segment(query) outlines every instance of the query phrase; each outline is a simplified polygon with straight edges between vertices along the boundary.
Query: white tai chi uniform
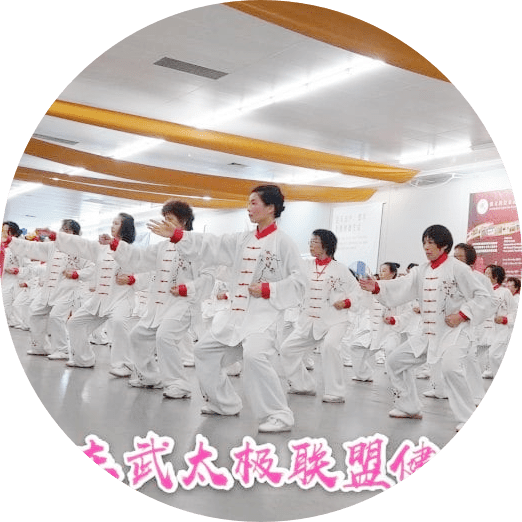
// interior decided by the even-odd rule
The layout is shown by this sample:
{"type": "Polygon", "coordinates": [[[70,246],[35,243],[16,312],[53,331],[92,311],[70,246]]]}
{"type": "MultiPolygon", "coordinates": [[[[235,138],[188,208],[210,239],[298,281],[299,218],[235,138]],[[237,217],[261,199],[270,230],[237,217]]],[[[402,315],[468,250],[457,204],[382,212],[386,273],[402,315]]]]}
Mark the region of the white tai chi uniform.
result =
{"type": "Polygon", "coordinates": [[[199,320],[201,302],[210,293],[214,280],[209,270],[200,272],[201,260],[189,261],[182,256],[172,242],[165,240],[145,249],[141,249],[120,241],[113,255],[116,262],[125,270],[136,272],[154,271],[153,281],[149,290],[147,312],[132,330],[130,335],[133,359],[138,381],[144,386],[152,386],[162,384],[169,396],[190,396],[191,388],[184,371],[180,344],[190,341],[189,328],[193,320],[199,320]],[[174,286],[183,286],[185,290],[184,295],[175,296],[169,290],[174,286]],[[157,351],[157,363],[155,356],[157,351]]]}
{"type": "Polygon", "coordinates": [[[4,256],[3,272],[1,276],[2,295],[5,313],[7,320],[9,326],[21,326],[18,320],[14,314],[13,303],[17,296],[22,290],[19,286],[19,277],[25,277],[29,273],[26,265],[28,261],[17,255],[7,246],[4,251],[4,256]],[[6,268],[17,268],[18,272],[15,274],[7,273],[6,268]]]}
{"type": "Polygon", "coordinates": [[[343,373],[343,364],[341,354],[341,341],[346,331],[350,318],[348,310],[353,305],[355,310],[360,304],[362,294],[357,281],[347,267],[332,259],[322,265],[315,258],[305,261],[303,271],[307,276],[307,284],[303,307],[294,330],[283,343],[280,350],[280,360],[292,391],[306,393],[315,393],[317,384],[311,373],[307,370],[304,358],[305,354],[322,341],[321,352],[323,375],[324,394],[343,399],[346,391],[343,373]],[[339,301],[345,301],[345,308],[338,310],[333,305],[339,301]]]}
{"type": "Polygon", "coordinates": [[[89,335],[98,327],[107,321],[111,321],[111,368],[132,367],[132,361],[130,357],[130,341],[129,336],[132,320],[131,316],[134,303],[134,290],[133,285],[120,285],[116,283],[116,275],[124,273],[113,258],[109,245],[102,245],[97,241],[85,239],[81,237],[57,231],[56,238],[56,245],[59,250],[71,254],[75,254],[82,258],[93,261],[95,265],[94,285],[95,289],[89,299],[73,314],[68,323],[71,350],[69,359],[74,365],[84,367],[92,367],[95,363],[95,355],[89,341],[89,335]]]}
{"type": "Polygon", "coordinates": [[[508,345],[513,328],[517,309],[515,300],[510,290],[504,286],[496,285],[493,287],[496,304],[496,310],[493,316],[493,336],[492,343],[489,349],[489,368],[494,378],[498,371],[508,345]],[[504,322],[500,324],[495,322],[494,318],[499,316],[503,318],[504,322]]]}
{"type": "Polygon", "coordinates": [[[36,242],[17,239],[13,239],[9,247],[18,255],[45,262],[45,274],[41,279],[42,285],[36,297],[30,305],[29,323],[31,335],[31,354],[48,354],[45,346],[47,334],[51,332],[51,354],[56,355],[62,354],[60,358],[66,358],[69,351],[69,342],[66,325],[72,311],[77,307],[80,297],[81,289],[79,281],[91,279],[94,269],[94,264],[74,254],[67,254],[59,250],[55,241],[36,242]],[[76,279],[67,279],[64,274],[67,269],[76,272],[76,279]]]}
{"type": "Polygon", "coordinates": [[[208,407],[219,414],[230,415],[238,413],[242,407],[242,402],[226,372],[226,368],[240,356],[240,343],[243,350],[243,390],[257,419],[273,418],[278,419],[291,427],[294,423],[293,413],[288,406],[281,382],[270,360],[276,352],[277,327],[283,324],[283,315],[286,308],[298,306],[304,295],[305,277],[301,270],[301,262],[298,250],[291,238],[283,232],[270,226],[258,236],[255,231],[217,236],[207,234],[185,233],[177,245],[179,252],[190,259],[200,258],[213,266],[232,266],[230,284],[231,307],[215,313],[210,328],[195,345],[196,371],[202,391],[208,401],[208,407]],[[267,283],[269,288],[269,297],[254,298],[249,293],[249,285],[256,282],[267,283]]]}
{"type": "Polygon", "coordinates": [[[470,267],[454,258],[448,258],[445,254],[433,263],[428,262],[411,270],[408,275],[392,280],[379,282],[380,291],[376,298],[389,306],[401,304],[418,298],[421,306],[422,326],[422,335],[412,336],[389,354],[387,365],[390,379],[396,393],[396,409],[411,415],[419,414],[422,406],[416,387],[414,371],[427,360],[431,365],[442,360],[442,375],[447,391],[450,406],[459,424],[466,422],[475,409],[475,403],[466,380],[465,361],[471,344],[470,321],[465,321],[453,328],[444,323],[446,316],[460,312],[472,320],[479,320],[491,314],[493,303],[488,288],[474,276],[470,267]]]}

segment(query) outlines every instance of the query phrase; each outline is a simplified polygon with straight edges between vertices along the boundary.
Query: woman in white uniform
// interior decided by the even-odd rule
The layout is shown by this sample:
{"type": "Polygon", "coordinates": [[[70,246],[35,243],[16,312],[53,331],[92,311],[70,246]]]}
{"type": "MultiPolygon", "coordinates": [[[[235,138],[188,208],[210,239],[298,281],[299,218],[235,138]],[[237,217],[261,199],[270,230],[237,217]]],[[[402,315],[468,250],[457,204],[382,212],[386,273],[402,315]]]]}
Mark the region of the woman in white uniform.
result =
{"type": "Polygon", "coordinates": [[[291,238],[278,229],[275,221],[284,209],[284,196],[275,184],[256,187],[249,196],[248,213],[250,220],[257,225],[256,230],[219,236],[186,232],[165,221],[161,222],[152,221],[149,226],[152,231],[164,237],[170,237],[181,254],[191,260],[201,258],[208,266],[231,266],[230,294],[231,306],[215,314],[210,328],[197,342],[194,348],[196,371],[202,391],[207,402],[202,410],[202,414],[235,415],[242,409],[242,402],[227,374],[226,367],[239,358],[242,345],[244,392],[258,421],[260,432],[274,432],[289,431],[294,423],[293,413],[288,406],[284,390],[271,360],[276,352],[278,327],[282,322],[286,308],[298,306],[304,295],[305,277],[301,270],[301,260],[297,247],[291,238]]]}

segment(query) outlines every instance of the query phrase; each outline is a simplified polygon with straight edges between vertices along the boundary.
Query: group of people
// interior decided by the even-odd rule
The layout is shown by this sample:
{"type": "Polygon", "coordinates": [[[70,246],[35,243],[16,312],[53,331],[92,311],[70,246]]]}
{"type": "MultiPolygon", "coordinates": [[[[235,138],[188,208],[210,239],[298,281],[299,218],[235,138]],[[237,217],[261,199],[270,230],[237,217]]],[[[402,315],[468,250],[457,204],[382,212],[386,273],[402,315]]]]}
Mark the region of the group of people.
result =
{"type": "Polygon", "coordinates": [[[398,275],[398,263],[384,262],[377,277],[360,277],[334,258],[338,239],[330,230],[316,229],[310,236],[310,259],[303,259],[293,240],[278,227],[276,221],[284,210],[284,197],[277,185],[260,185],[249,194],[247,212],[255,230],[238,233],[217,235],[193,232],[193,209],[183,201],[169,200],[162,207],[162,219],[150,221],[148,229],[164,239],[145,248],[134,246],[135,226],[131,215],[120,213],[113,221],[110,234],[102,234],[97,241],[82,238],[78,222],[66,218],[60,230],[37,229],[34,235],[23,238],[16,222],[3,222],[0,267],[4,305],[9,325],[29,329],[31,344],[27,354],[65,360],[68,367],[93,368],[96,362],[92,336],[106,326],[110,339],[111,375],[128,379],[130,387],[162,389],[164,397],[187,400],[193,392],[185,366],[193,365],[204,401],[202,415],[238,415],[246,398],[259,424],[259,432],[268,433],[290,431],[295,421],[286,394],[315,395],[321,391],[323,403],[344,403],[346,394],[343,365],[353,365],[354,380],[371,382],[376,363],[382,362],[396,394],[390,417],[422,419],[422,409],[415,378],[429,374],[433,384],[426,396],[447,398],[460,430],[484,394],[483,377],[494,377],[505,352],[514,321],[520,289],[520,279],[512,277],[505,282],[504,268],[491,264],[484,274],[472,269],[477,256],[471,245],[459,244],[453,249],[452,233],[440,224],[429,227],[421,236],[427,263],[408,267],[408,274],[398,275]],[[322,379],[316,379],[308,357],[314,349],[321,354],[322,379]],[[243,380],[242,397],[230,379],[240,366],[243,380]],[[281,379],[277,369],[278,363],[285,378],[281,379]]]}

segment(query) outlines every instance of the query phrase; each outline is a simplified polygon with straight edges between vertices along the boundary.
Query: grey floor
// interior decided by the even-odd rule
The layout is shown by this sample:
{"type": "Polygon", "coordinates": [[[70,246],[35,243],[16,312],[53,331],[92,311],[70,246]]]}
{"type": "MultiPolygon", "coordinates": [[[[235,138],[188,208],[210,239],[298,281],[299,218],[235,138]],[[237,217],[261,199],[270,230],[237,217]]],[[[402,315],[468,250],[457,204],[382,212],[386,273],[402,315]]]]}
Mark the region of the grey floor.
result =
{"type": "MultiPolygon", "coordinates": [[[[193,368],[186,368],[194,390],[190,400],[175,400],[163,398],[161,390],[144,390],[130,387],[125,379],[113,378],[109,373],[109,347],[95,346],[97,361],[94,369],[68,368],[63,361],[50,361],[45,357],[27,355],[29,333],[10,328],[10,332],[21,363],[35,391],[50,415],[76,445],[84,445],[86,436],[94,434],[108,443],[114,459],[127,472],[128,468],[123,461],[123,453],[133,450],[134,436],[144,437],[149,430],[175,440],[175,449],[166,461],[172,462],[175,471],[187,468],[183,455],[194,449],[196,434],[203,434],[219,453],[215,465],[231,469],[230,450],[241,445],[244,436],[249,435],[259,444],[270,442],[275,446],[280,466],[289,469],[290,465],[289,441],[304,438],[324,438],[331,448],[336,464],[334,471],[346,471],[344,443],[379,433],[388,436],[387,459],[391,458],[400,444],[407,439],[418,445],[419,437],[423,436],[442,449],[455,434],[455,423],[446,400],[424,399],[423,420],[400,420],[387,417],[393,401],[388,380],[382,367],[378,367],[374,383],[352,382],[352,368],[344,368],[347,387],[346,402],[342,404],[323,404],[320,393],[315,397],[289,395],[289,404],[295,414],[296,424],[291,433],[275,434],[261,434],[247,404],[237,417],[210,417],[199,414],[203,401],[199,393],[193,368]]],[[[205,486],[186,491],[179,487],[175,493],[165,493],[152,481],[141,487],[140,492],[164,503],[195,514],[231,520],[285,520],[305,518],[333,512],[364,501],[378,492],[328,492],[318,485],[305,491],[293,483],[279,488],[258,483],[248,490],[237,483],[230,491],[219,491],[205,486]]],[[[321,377],[320,355],[314,354],[316,379],[321,377]]],[[[241,377],[231,378],[240,393],[243,385],[241,377]]],[[[428,381],[418,380],[419,391],[424,391],[429,385],[428,381]]]]}

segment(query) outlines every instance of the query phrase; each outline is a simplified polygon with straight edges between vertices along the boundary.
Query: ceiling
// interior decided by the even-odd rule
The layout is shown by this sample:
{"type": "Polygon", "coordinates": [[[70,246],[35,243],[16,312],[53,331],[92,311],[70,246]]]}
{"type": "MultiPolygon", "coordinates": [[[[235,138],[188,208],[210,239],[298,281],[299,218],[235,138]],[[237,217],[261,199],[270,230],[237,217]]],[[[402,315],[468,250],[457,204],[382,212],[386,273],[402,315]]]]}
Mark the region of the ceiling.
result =
{"type": "Polygon", "coordinates": [[[12,185],[6,212],[7,219],[16,219],[29,230],[37,226],[56,226],[64,217],[96,222],[120,211],[147,214],[170,196],[181,196],[197,207],[234,208],[244,205],[244,191],[254,182],[275,182],[284,185],[294,198],[322,201],[364,201],[376,190],[449,174],[465,176],[478,172],[502,168],[500,157],[486,129],[472,108],[450,82],[387,64],[298,95],[294,86],[328,70],[353,67],[367,59],[362,55],[288,29],[220,3],[188,11],[163,20],[138,31],[111,48],[84,69],[58,96],[56,106],[41,120],[23,157],[12,185]],[[361,171],[334,171],[343,159],[409,173],[400,183],[361,171]],[[238,106],[288,88],[293,96],[251,111],[229,112],[238,106]],[[90,108],[100,109],[96,125],[72,119],[66,113],[72,103],[86,114],[90,108]],[[211,148],[222,139],[247,140],[252,154],[235,147],[211,148]],[[193,65],[187,72],[155,64],[164,58],[193,65]],[[326,169],[323,162],[298,163],[308,156],[340,160],[326,169]],[[288,159],[263,160],[277,147],[286,149],[288,159]],[[123,132],[129,115],[140,119],[138,129],[123,132]],[[169,184],[168,180],[193,174],[191,185],[169,184]],[[202,144],[182,139],[190,130],[195,137],[210,138],[202,144]],[[124,124],[115,126],[114,112],[124,124]],[[165,133],[156,131],[164,123],[165,133]],[[202,76],[214,72],[217,78],[202,76]]]}

